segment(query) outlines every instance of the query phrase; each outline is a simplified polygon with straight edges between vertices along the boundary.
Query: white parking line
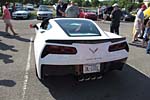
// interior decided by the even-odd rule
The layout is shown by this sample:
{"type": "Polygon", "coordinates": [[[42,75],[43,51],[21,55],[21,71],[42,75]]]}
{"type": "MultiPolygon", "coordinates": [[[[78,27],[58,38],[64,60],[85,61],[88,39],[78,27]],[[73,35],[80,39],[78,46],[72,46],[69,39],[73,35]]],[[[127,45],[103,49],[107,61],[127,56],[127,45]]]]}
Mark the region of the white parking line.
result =
{"type": "Polygon", "coordinates": [[[128,63],[126,63],[130,66],[131,66],[136,70],[142,74],[150,78],[150,76],[148,75],[144,72],[133,66],[132,64],[128,63]]]}
{"type": "Polygon", "coordinates": [[[27,63],[25,71],[24,79],[23,88],[22,99],[20,100],[24,100],[25,98],[25,97],[27,86],[29,75],[28,77],[30,67],[31,53],[32,48],[32,44],[33,38],[30,38],[30,41],[28,53],[27,63]]]}

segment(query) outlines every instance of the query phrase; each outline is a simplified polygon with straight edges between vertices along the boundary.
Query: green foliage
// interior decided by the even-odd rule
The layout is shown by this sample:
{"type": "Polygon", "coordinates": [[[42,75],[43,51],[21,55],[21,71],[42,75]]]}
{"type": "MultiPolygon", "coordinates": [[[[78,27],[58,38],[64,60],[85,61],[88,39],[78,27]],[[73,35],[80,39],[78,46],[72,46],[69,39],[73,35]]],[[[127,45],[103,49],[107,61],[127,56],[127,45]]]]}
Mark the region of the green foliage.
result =
{"type": "MultiPolygon", "coordinates": [[[[82,4],[84,2],[84,0],[72,0],[73,1],[78,4],[78,6],[84,6],[82,4]]],[[[71,1],[71,0],[70,0],[71,1]]]]}
{"type": "Polygon", "coordinates": [[[95,7],[99,6],[99,0],[91,0],[91,4],[94,8],[95,7]]]}
{"type": "Polygon", "coordinates": [[[31,17],[33,17],[37,16],[36,12],[32,12],[31,15],[31,17]]]}
{"type": "Polygon", "coordinates": [[[144,1],[142,0],[138,0],[139,3],[142,3],[144,1]]]}
{"type": "Polygon", "coordinates": [[[43,3],[45,5],[46,5],[50,4],[49,0],[44,0],[43,3]]]}
{"type": "Polygon", "coordinates": [[[119,6],[122,8],[127,8],[127,4],[130,3],[126,0],[119,0],[119,6]]]}
{"type": "Polygon", "coordinates": [[[86,7],[90,7],[91,5],[91,3],[87,0],[88,1],[83,1],[82,6],[86,7]]]}
{"type": "Polygon", "coordinates": [[[150,7],[150,3],[148,3],[148,7],[150,7]]]}

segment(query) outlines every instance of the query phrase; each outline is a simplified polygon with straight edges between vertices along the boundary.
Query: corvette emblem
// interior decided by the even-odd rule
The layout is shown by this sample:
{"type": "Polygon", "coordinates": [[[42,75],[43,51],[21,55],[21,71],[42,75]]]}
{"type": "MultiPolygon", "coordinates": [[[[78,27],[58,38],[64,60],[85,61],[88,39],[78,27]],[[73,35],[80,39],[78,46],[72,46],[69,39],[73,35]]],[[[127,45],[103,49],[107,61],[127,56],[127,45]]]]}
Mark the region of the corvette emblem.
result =
{"type": "Polygon", "coordinates": [[[94,54],[98,49],[99,48],[93,49],[89,48],[90,51],[94,54]]]}

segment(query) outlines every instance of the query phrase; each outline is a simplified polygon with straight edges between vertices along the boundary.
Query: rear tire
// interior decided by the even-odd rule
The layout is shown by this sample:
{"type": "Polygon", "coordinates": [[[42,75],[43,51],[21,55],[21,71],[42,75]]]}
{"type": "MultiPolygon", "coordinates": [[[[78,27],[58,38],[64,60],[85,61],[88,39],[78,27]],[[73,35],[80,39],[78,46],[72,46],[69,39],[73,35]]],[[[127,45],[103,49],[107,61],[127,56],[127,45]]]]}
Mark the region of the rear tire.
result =
{"type": "Polygon", "coordinates": [[[36,66],[36,63],[35,65],[35,70],[37,78],[41,81],[44,81],[45,77],[44,73],[42,71],[41,73],[40,77],[41,75],[41,78],[39,78],[36,66]]]}

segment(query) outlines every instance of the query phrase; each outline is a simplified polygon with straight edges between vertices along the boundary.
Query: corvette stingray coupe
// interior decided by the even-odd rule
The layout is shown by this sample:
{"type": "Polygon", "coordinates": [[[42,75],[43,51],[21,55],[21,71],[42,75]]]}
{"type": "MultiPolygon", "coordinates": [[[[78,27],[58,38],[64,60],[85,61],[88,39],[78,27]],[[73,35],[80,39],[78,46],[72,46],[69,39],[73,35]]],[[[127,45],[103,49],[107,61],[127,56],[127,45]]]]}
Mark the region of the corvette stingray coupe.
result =
{"type": "Polygon", "coordinates": [[[79,81],[90,80],[99,79],[107,72],[114,70],[121,70],[126,62],[128,55],[129,51],[128,44],[125,37],[120,36],[113,33],[102,31],[102,29],[93,21],[89,19],[77,18],[56,18],[52,19],[46,19],[42,22],[34,25],[31,25],[32,28],[35,28],[36,34],[34,42],[34,50],[36,70],[37,75],[40,80],[44,80],[46,76],[53,75],[60,75],[71,74],[75,76],[79,81]]]}

